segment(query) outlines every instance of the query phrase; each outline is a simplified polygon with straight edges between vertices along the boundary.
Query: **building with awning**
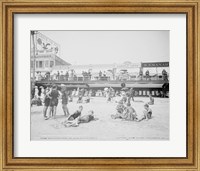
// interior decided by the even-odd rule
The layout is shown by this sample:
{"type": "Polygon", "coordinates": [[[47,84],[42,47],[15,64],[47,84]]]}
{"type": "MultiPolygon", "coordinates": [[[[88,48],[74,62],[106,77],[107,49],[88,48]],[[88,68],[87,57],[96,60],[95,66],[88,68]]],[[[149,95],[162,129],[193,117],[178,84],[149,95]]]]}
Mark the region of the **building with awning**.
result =
{"type": "Polygon", "coordinates": [[[148,70],[150,74],[150,76],[157,75],[162,75],[162,71],[165,70],[166,70],[167,73],[169,73],[169,62],[142,62],[141,64],[141,68],[142,68],[144,75],[147,70],[148,70]]]}
{"type": "Polygon", "coordinates": [[[33,70],[36,73],[40,72],[43,76],[46,72],[51,72],[55,66],[66,66],[72,65],[61,58],[60,57],[60,45],[46,36],[40,33],[41,32],[36,32],[34,36],[34,41],[32,35],[31,37],[31,57],[30,55],[31,61],[31,77],[33,74],[33,70]],[[33,41],[34,43],[36,45],[33,45],[33,41]]]}

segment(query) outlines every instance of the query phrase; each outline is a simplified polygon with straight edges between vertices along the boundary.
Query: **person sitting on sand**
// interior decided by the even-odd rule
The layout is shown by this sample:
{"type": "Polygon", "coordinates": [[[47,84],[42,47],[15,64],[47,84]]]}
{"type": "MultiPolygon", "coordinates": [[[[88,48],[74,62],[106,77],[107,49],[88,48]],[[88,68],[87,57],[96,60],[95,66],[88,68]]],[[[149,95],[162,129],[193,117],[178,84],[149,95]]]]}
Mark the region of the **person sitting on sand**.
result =
{"type": "Polygon", "coordinates": [[[116,118],[120,119],[124,118],[124,114],[123,113],[125,109],[125,105],[124,107],[123,102],[122,100],[120,101],[119,102],[116,108],[117,112],[115,115],[111,115],[112,120],[113,119],[118,119],[116,118]]]}
{"type": "Polygon", "coordinates": [[[121,100],[119,101],[123,101],[121,102],[125,103],[127,102],[127,97],[125,91],[122,91],[121,94],[121,100]]]}
{"type": "Polygon", "coordinates": [[[39,96],[37,98],[36,94],[33,99],[31,101],[31,108],[33,105],[42,106],[42,102],[39,96]]]}
{"type": "Polygon", "coordinates": [[[90,97],[89,96],[90,95],[86,96],[85,101],[84,99],[85,103],[90,103],[90,97]]]}
{"type": "Polygon", "coordinates": [[[83,101],[83,97],[84,96],[80,95],[78,97],[77,103],[82,103],[83,101]]]}
{"type": "Polygon", "coordinates": [[[118,94],[116,94],[115,97],[115,103],[117,103],[122,99],[120,95],[118,94]]]}
{"type": "Polygon", "coordinates": [[[152,118],[152,110],[150,109],[148,104],[147,103],[144,105],[144,109],[143,114],[145,114],[141,117],[143,118],[137,119],[137,121],[141,121],[145,119],[146,121],[152,118]]]}
{"type": "Polygon", "coordinates": [[[83,106],[79,106],[79,109],[68,117],[68,119],[62,123],[65,127],[76,126],[78,126],[80,117],[81,115],[82,109],[83,111],[83,106]]]}
{"type": "Polygon", "coordinates": [[[94,116],[94,112],[95,111],[91,110],[87,112],[89,113],[88,114],[80,117],[79,119],[79,123],[87,123],[95,119],[94,116]]]}
{"type": "Polygon", "coordinates": [[[154,105],[154,99],[151,94],[149,94],[150,102],[147,103],[150,105],[154,105]]]}
{"type": "Polygon", "coordinates": [[[130,103],[127,103],[127,105],[124,111],[124,117],[123,115],[124,119],[123,117],[124,120],[132,121],[137,119],[137,115],[135,110],[131,105],[130,103]]]}

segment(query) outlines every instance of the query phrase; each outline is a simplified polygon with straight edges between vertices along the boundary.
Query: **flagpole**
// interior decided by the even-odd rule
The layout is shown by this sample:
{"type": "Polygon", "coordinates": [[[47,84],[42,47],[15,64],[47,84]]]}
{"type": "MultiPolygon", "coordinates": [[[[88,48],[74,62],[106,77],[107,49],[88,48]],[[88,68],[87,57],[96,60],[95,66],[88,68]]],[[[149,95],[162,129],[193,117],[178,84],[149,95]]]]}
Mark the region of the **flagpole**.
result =
{"type": "Polygon", "coordinates": [[[36,59],[35,54],[36,56],[35,49],[35,37],[36,31],[31,31],[32,40],[33,46],[33,84],[35,87],[35,69],[36,65],[35,67],[36,60],[35,57],[36,59]]]}

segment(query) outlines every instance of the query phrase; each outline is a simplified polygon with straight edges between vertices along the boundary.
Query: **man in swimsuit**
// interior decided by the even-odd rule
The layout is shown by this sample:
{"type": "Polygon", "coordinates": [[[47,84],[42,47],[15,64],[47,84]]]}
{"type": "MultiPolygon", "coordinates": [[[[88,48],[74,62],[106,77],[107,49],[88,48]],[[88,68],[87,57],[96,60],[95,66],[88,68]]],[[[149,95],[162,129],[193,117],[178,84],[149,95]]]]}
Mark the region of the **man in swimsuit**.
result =
{"type": "Polygon", "coordinates": [[[53,114],[52,118],[53,116],[55,119],[56,114],[56,111],[58,103],[58,98],[60,94],[59,93],[57,89],[57,86],[55,85],[53,85],[52,89],[49,95],[50,99],[51,97],[50,104],[49,117],[51,117],[51,114],[52,112],[53,114]]]}
{"type": "Polygon", "coordinates": [[[46,120],[49,118],[46,116],[47,110],[50,104],[50,100],[51,100],[48,93],[50,92],[50,88],[48,86],[45,91],[44,102],[43,115],[45,120],[46,120]]]}
{"type": "Polygon", "coordinates": [[[67,105],[68,103],[68,96],[67,87],[64,87],[62,90],[62,107],[64,114],[64,115],[68,117],[70,115],[69,112],[67,105]]]}

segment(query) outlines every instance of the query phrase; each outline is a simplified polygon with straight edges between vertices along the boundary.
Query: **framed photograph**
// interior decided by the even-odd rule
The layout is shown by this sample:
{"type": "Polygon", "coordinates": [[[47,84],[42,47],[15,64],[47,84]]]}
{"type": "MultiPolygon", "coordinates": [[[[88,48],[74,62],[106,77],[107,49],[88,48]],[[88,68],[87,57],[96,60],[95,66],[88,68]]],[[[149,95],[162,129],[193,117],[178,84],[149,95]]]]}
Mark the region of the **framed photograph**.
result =
{"type": "Polygon", "coordinates": [[[1,12],[1,44],[0,48],[1,56],[0,83],[1,103],[0,107],[1,127],[0,135],[1,155],[0,166],[1,170],[102,170],[127,169],[146,170],[200,170],[199,154],[199,140],[200,124],[198,107],[199,103],[199,30],[199,1],[174,0],[170,1],[141,1],[137,0],[123,1],[96,1],[32,0],[7,0],[0,2],[1,12]]]}

